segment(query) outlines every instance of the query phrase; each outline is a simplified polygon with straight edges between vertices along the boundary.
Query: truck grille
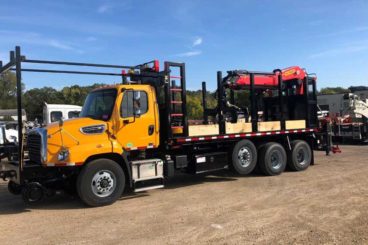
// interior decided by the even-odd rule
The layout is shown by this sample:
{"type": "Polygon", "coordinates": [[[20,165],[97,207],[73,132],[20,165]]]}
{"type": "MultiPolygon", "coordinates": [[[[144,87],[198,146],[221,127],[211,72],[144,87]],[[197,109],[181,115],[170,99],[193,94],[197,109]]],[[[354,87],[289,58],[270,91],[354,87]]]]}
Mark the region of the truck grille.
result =
{"type": "Polygon", "coordinates": [[[33,132],[28,135],[27,144],[29,158],[31,162],[37,163],[41,164],[41,153],[42,141],[41,136],[40,134],[36,132],[33,132]]]}

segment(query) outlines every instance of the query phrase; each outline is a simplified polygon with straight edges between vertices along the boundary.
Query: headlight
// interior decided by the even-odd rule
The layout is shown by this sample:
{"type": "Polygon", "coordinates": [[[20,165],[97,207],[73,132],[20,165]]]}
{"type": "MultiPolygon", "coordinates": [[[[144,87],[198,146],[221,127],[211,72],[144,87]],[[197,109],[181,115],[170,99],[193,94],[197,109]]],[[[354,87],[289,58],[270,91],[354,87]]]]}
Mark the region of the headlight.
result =
{"type": "Polygon", "coordinates": [[[67,149],[62,149],[58,154],[58,161],[64,161],[68,159],[69,155],[69,150],[67,149]]]}

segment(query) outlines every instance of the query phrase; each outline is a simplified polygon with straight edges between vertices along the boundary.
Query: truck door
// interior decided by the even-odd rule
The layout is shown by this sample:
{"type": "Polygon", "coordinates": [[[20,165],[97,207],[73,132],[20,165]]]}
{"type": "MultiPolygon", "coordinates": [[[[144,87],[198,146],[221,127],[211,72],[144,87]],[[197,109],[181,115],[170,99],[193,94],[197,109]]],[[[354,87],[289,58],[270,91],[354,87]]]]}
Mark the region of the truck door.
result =
{"type": "Polygon", "coordinates": [[[158,119],[157,117],[158,113],[154,90],[149,86],[137,86],[137,88],[131,89],[125,89],[122,94],[119,112],[119,118],[115,134],[118,141],[123,147],[126,150],[133,150],[158,147],[159,142],[158,119]]]}

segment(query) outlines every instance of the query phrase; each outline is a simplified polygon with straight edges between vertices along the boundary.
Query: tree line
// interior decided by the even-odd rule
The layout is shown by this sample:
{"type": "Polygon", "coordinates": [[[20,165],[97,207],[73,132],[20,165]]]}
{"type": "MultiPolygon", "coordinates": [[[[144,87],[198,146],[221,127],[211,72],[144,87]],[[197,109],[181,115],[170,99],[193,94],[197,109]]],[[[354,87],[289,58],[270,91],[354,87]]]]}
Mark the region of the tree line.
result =
{"type": "MultiPolygon", "coordinates": [[[[57,90],[51,87],[33,88],[34,89],[25,90],[25,86],[22,85],[23,106],[26,111],[28,120],[34,120],[35,118],[42,119],[42,113],[44,102],[51,104],[64,104],[83,105],[85,99],[88,93],[92,90],[103,85],[98,83],[88,86],[82,86],[76,85],[70,86],[66,86],[60,90],[57,90]]],[[[0,109],[16,109],[16,78],[14,73],[10,72],[6,72],[0,76],[0,109]]],[[[201,119],[203,114],[202,99],[202,93],[200,89],[196,91],[187,91],[187,107],[188,117],[191,119],[201,119]]],[[[331,94],[353,92],[363,90],[368,90],[368,86],[351,86],[347,88],[339,87],[329,87],[323,88],[317,93],[322,94],[331,94]]],[[[245,107],[249,104],[247,91],[235,92],[235,101],[237,101],[239,106],[245,107]]],[[[207,108],[214,108],[217,104],[215,92],[207,92],[207,108]]]]}

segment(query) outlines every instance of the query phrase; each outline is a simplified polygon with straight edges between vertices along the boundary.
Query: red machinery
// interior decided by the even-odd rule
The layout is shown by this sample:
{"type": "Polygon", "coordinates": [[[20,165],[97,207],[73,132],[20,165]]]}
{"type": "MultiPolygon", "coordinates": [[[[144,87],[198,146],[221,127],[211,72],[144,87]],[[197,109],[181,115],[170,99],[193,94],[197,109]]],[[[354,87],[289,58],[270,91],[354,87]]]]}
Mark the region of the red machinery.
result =
{"type": "MultiPolygon", "coordinates": [[[[296,88],[296,93],[300,95],[304,95],[304,89],[302,80],[307,76],[306,72],[298,66],[291,66],[293,67],[286,68],[282,70],[276,70],[272,73],[266,75],[264,74],[259,74],[254,76],[254,83],[255,87],[278,87],[278,77],[281,71],[282,82],[295,82],[296,88]]],[[[230,88],[235,89],[245,86],[250,86],[250,76],[248,71],[243,71],[232,71],[230,78],[227,83],[230,88]]],[[[316,77],[311,78],[316,80],[316,77]]]]}

